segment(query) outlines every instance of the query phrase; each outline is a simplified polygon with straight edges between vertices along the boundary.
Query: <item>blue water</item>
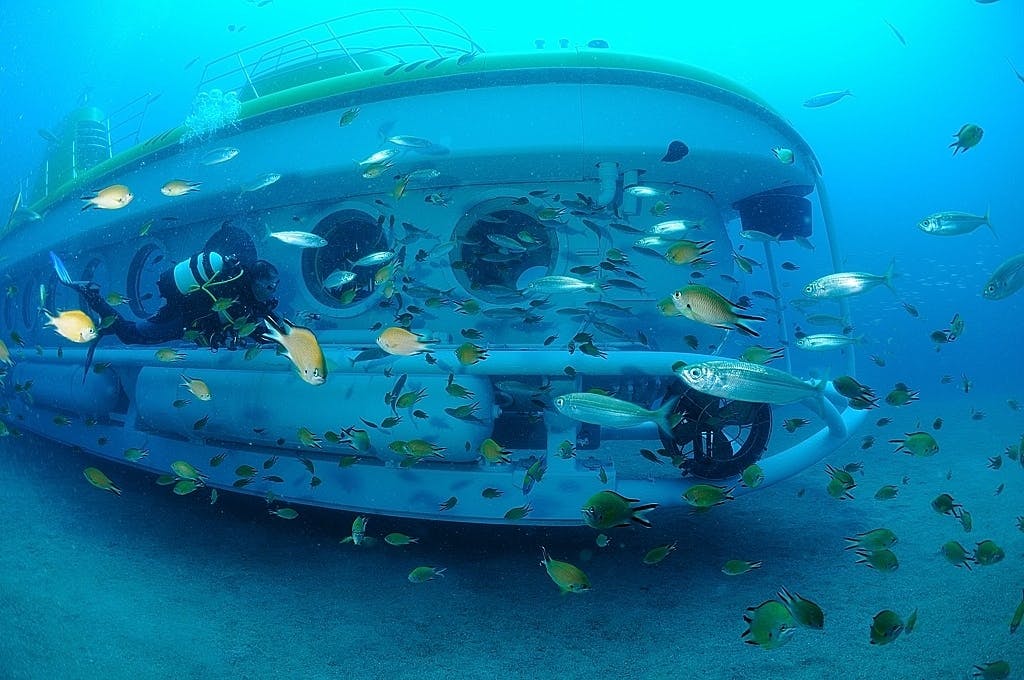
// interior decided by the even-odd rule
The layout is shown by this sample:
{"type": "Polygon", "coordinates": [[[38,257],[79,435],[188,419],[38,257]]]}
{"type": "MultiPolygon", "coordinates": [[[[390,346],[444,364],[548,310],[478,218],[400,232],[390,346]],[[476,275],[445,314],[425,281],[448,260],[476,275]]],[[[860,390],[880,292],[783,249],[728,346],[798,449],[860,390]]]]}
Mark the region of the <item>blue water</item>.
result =
{"type": "MultiPolygon", "coordinates": [[[[601,37],[618,50],[665,56],[720,73],[756,92],[793,124],[821,159],[845,261],[849,269],[880,272],[896,258],[898,297],[880,289],[852,303],[859,332],[867,337],[857,376],[884,395],[899,380],[921,391],[921,401],[903,409],[881,408],[827,464],[865,463],[853,501],[836,501],[826,495],[821,467],[702,516],[680,509],[661,511],[652,530],[623,529],[601,550],[590,529],[501,529],[371,518],[370,533],[405,532],[421,542],[401,549],[339,545],[352,516],[308,509],[294,522],[268,522],[264,501],[223,495],[215,507],[197,495],[179,499],[141,473],[119,469],[122,498],[99,492],[81,479],[89,457],[30,436],[1,439],[5,528],[0,533],[0,677],[617,677],[962,678],[987,661],[1007,660],[1015,677],[1024,677],[1024,652],[1007,626],[1023,589],[1024,468],[1004,455],[1000,470],[986,465],[1024,435],[1024,415],[1006,402],[1023,399],[1020,341],[1024,293],[999,301],[983,300],[979,291],[999,263],[1024,251],[1020,162],[1024,155],[1024,85],[1009,64],[1024,72],[1024,5],[1014,0],[985,4],[959,0],[945,3],[791,3],[779,10],[758,3],[651,3],[604,12],[588,3],[522,3],[508,12],[480,3],[445,3],[436,9],[455,19],[490,52],[531,49],[536,39],[579,44],[601,37]],[[799,629],[788,644],[771,651],[742,643],[744,610],[774,597],[782,585],[819,603],[827,614],[824,631],[799,629]],[[879,525],[895,530],[900,569],[887,575],[857,564],[841,538],[879,525]],[[914,226],[925,215],[945,210],[990,213],[995,229],[947,239],[926,236],[914,226]],[[539,564],[541,546],[585,569],[594,587],[588,594],[561,596],[539,564]],[[999,564],[957,570],[937,550],[954,538],[970,549],[983,539],[994,539],[1007,553],[999,564]],[[868,644],[870,618],[884,608],[907,614],[918,609],[918,627],[884,648],[868,644]],[[885,441],[919,429],[932,431],[943,447],[937,457],[921,459],[895,454],[885,441]],[[928,506],[942,492],[952,493],[975,517],[972,533],[928,506]],[[985,128],[980,145],[954,157],[947,146],[965,122],[985,128]],[[929,335],[958,313],[967,322],[964,337],[937,350],[929,335]],[[417,586],[405,579],[410,569],[423,563],[446,567],[446,578],[417,586]],[[722,563],[735,558],[764,561],[763,568],[733,579],[720,573],[722,563]],[[805,108],[803,101],[818,93],[849,88],[854,95],[826,108],[805,108]],[[648,548],[676,541],[679,549],[657,568],[639,562],[648,548]],[[898,499],[882,503],[871,496],[883,483],[900,486],[898,499]],[[887,359],[883,368],[865,359],[872,352],[887,359]],[[870,434],[879,442],[863,450],[860,439],[870,434]],[[912,318],[900,303],[913,304],[921,314],[912,318]]],[[[143,138],[180,124],[189,113],[202,64],[224,53],[343,12],[327,3],[272,2],[262,7],[240,1],[212,4],[110,2],[100,11],[86,3],[43,10],[16,3],[0,12],[0,159],[0,199],[6,207],[21,178],[44,159],[47,145],[36,130],[54,128],[83,95],[111,110],[145,92],[161,95],[147,113],[143,138]]],[[[809,276],[827,272],[823,253],[798,254],[801,270],[783,273],[783,287],[796,297],[809,276]]]]}

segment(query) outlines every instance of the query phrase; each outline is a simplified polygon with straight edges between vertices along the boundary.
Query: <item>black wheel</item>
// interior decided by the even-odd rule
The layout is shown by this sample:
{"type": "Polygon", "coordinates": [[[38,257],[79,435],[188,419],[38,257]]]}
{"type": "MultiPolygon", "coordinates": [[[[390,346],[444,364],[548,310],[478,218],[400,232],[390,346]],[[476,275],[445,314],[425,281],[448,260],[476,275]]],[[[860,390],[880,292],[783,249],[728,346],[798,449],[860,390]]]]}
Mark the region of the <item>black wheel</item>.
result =
{"type": "Polygon", "coordinates": [[[673,430],[671,437],[661,431],[660,436],[667,453],[684,459],[681,468],[684,475],[711,480],[718,480],[734,476],[759,459],[767,447],[771,432],[771,407],[767,404],[725,400],[698,392],[678,382],[669,388],[666,399],[679,398],[673,413],[682,415],[683,419],[673,430]]]}

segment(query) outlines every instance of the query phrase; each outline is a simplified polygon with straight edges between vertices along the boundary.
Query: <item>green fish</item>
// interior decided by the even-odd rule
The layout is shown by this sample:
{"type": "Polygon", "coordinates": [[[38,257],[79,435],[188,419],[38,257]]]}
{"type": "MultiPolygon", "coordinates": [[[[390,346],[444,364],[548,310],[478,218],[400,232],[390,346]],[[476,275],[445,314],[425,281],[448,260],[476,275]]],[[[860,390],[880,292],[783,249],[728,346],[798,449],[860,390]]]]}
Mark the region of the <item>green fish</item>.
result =
{"type": "Polygon", "coordinates": [[[870,644],[882,646],[888,644],[896,640],[902,632],[904,628],[904,624],[900,616],[891,610],[882,610],[873,617],[870,629],[870,644]]]}
{"type": "Polygon", "coordinates": [[[746,643],[759,646],[764,649],[771,650],[780,647],[790,640],[796,628],[796,623],[791,613],[783,603],[776,600],[768,600],[755,607],[748,608],[743,618],[749,627],[741,635],[746,643]]]}
{"type": "Polygon", "coordinates": [[[779,599],[787,608],[796,622],[802,626],[820,630],[824,628],[824,614],[819,605],[797,594],[790,593],[784,586],[778,593],[779,599]]]}
{"type": "Polygon", "coordinates": [[[734,499],[731,493],[733,489],[726,489],[723,487],[705,484],[697,484],[690,487],[687,491],[682,494],[682,499],[690,505],[698,509],[708,509],[734,499]]]}
{"type": "Polygon", "coordinates": [[[898,445],[894,452],[904,451],[909,454],[916,457],[929,457],[935,455],[939,450],[939,446],[934,438],[930,433],[919,431],[918,432],[906,433],[904,439],[893,439],[888,442],[898,445]]]}
{"type": "Polygon", "coordinates": [[[645,517],[645,513],[657,507],[657,503],[635,505],[639,500],[626,497],[611,490],[602,490],[592,496],[581,508],[586,524],[593,528],[600,530],[612,528],[629,526],[631,520],[647,528],[651,527],[650,521],[645,517]]]}
{"type": "Polygon", "coordinates": [[[974,554],[974,560],[978,565],[987,566],[995,564],[1001,561],[1005,558],[1005,551],[993,541],[987,539],[978,543],[974,554]]]}
{"type": "Polygon", "coordinates": [[[546,548],[542,547],[542,560],[540,565],[544,567],[552,581],[557,585],[562,593],[581,593],[589,591],[591,587],[589,580],[584,572],[572,564],[555,560],[548,555],[546,548]]]}
{"type": "Polygon", "coordinates": [[[940,549],[941,553],[947,561],[957,567],[964,567],[970,571],[971,569],[970,563],[973,559],[969,555],[967,550],[957,541],[951,540],[944,544],[940,549]]]}
{"type": "Polygon", "coordinates": [[[722,572],[727,575],[732,576],[740,575],[761,567],[763,563],[760,561],[751,562],[737,559],[726,561],[722,568],[722,572]]]}
{"type": "Polygon", "coordinates": [[[438,577],[444,577],[445,568],[440,568],[424,566],[420,566],[412,570],[408,576],[408,580],[412,583],[422,583],[436,579],[438,577]]]}
{"type": "Polygon", "coordinates": [[[643,563],[647,565],[656,565],[662,561],[672,552],[676,549],[678,543],[674,542],[672,543],[656,547],[647,552],[643,559],[643,563]]]}

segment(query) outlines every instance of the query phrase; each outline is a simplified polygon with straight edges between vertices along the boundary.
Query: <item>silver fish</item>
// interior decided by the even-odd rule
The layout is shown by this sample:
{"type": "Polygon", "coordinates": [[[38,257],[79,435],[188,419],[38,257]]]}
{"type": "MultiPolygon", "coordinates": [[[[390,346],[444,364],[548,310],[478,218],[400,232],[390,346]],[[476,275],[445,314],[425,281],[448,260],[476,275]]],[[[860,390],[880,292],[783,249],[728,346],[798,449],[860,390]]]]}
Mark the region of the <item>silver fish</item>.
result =
{"type": "Polygon", "coordinates": [[[588,283],[576,278],[565,276],[543,276],[531,281],[526,288],[527,293],[546,295],[556,293],[562,293],[584,291],[599,293],[608,286],[596,282],[588,283]]]}
{"type": "Polygon", "coordinates": [[[375,166],[387,163],[389,161],[397,155],[401,153],[401,150],[396,148],[386,148],[372,154],[358,163],[361,166],[365,166],[370,165],[375,166]]]}
{"type": "Polygon", "coordinates": [[[612,397],[588,392],[563,394],[552,401],[559,412],[568,417],[583,422],[618,428],[635,426],[647,422],[652,422],[667,433],[671,433],[673,426],[669,419],[677,400],[670,400],[656,410],[650,410],[629,402],[612,397]]]}
{"type": "Polygon", "coordinates": [[[863,343],[863,336],[853,337],[837,334],[825,333],[807,335],[796,339],[796,346],[801,349],[813,351],[824,351],[846,347],[852,345],[863,343]]]}
{"type": "Polygon", "coordinates": [[[319,248],[328,244],[327,240],[318,235],[302,231],[281,231],[277,232],[270,232],[270,236],[290,245],[309,248],[319,248]]]}
{"type": "Polygon", "coordinates": [[[982,225],[988,226],[995,235],[995,231],[989,220],[989,210],[982,216],[973,215],[968,213],[950,211],[933,214],[921,220],[917,226],[926,233],[939,236],[952,236],[970,233],[982,225]]]}
{"type": "Polygon", "coordinates": [[[847,96],[852,96],[852,92],[848,89],[845,90],[828,92],[813,96],[804,102],[804,106],[810,108],[824,107],[837,102],[847,96]]]}
{"type": "Polygon", "coordinates": [[[330,274],[323,282],[324,289],[329,290],[339,288],[345,286],[356,278],[356,274],[354,272],[337,269],[330,274]]]}
{"type": "Polygon", "coordinates": [[[522,253],[526,252],[526,248],[516,240],[508,236],[501,234],[487,234],[486,238],[496,245],[507,250],[512,253],[522,253]]]}
{"type": "Polygon", "coordinates": [[[883,275],[878,275],[862,272],[840,272],[821,277],[807,284],[804,289],[804,294],[811,298],[836,298],[850,296],[864,292],[878,285],[883,284],[895,292],[892,282],[894,275],[894,260],[883,275]]]}
{"type": "Polygon", "coordinates": [[[676,373],[689,387],[706,394],[720,398],[757,403],[787,404],[809,398],[818,399],[822,397],[825,381],[812,384],[783,371],[764,365],[728,359],[721,359],[689,364],[678,369],[676,373]]]}
{"type": "Polygon", "coordinates": [[[651,187],[640,185],[634,185],[624,189],[624,193],[631,196],[640,198],[649,197],[653,197],[661,195],[660,191],[651,187]]]}
{"type": "Polygon", "coordinates": [[[379,251],[367,255],[353,262],[353,267],[366,267],[384,264],[391,261],[395,257],[395,253],[391,251],[379,251]]]}
{"type": "Polygon", "coordinates": [[[983,297],[990,300],[997,300],[1005,298],[1024,287],[1024,254],[1020,254],[1007,260],[998,267],[985,286],[982,292],[983,297]]]}
{"type": "Polygon", "coordinates": [[[386,141],[397,146],[402,146],[420,148],[426,148],[432,146],[434,143],[427,139],[419,137],[404,135],[390,136],[386,141]]]}
{"type": "Polygon", "coordinates": [[[200,163],[205,166],[211,166],[223,163],[231,160],[237,156],[240,151],[234,147],[221,147],[210,150],[201,158],[200,163]]]}
{"type": "Polygon", "coordinates": [[[242,188],[243,192],[247,192],[256,191],[271,185],[277,182],[281,178],[281,174],[272,172],[260,175],[253,181],[242,188]]]}
{"type": "Polygon", "coordinates": [[[670,236],[682,236],[687,232],[700,229],[703,223],[699,221],[680,219],[659,222],[651,227],[646,234],[665,237],[670,236]]]}

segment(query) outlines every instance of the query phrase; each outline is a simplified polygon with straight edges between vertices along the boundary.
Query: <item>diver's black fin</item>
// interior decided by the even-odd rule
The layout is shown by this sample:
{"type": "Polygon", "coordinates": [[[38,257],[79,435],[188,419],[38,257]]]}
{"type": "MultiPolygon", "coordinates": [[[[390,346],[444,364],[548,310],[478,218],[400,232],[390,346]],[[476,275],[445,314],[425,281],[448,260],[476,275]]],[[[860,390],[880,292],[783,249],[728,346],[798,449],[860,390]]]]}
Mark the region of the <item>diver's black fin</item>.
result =
{"type": "Polygon", "coordinates": [[[84,384],[90,368],[92,364],[95,351],[100,339],[105,335],[101,333],[97,335],[95,340],[90,343],[83,372],[83,384],[84,384]]]}

